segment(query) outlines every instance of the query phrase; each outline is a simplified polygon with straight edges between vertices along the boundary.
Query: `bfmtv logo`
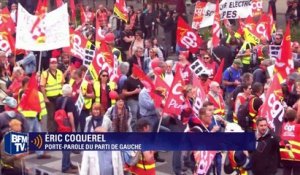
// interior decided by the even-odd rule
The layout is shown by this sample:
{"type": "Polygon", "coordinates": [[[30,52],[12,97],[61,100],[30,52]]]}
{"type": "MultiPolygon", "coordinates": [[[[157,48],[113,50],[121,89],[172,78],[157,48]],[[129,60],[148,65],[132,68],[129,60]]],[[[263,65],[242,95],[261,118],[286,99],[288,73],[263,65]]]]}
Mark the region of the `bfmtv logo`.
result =
{"type": "Polygon", "coordinates": [[[6,134],[4,139],[5,143],[5,152],[7,152],[9,154],[17,154],[27,152],[28,146],[28,135],[23,133],[19,133],[11,132],[7,134],[6,134]]]}

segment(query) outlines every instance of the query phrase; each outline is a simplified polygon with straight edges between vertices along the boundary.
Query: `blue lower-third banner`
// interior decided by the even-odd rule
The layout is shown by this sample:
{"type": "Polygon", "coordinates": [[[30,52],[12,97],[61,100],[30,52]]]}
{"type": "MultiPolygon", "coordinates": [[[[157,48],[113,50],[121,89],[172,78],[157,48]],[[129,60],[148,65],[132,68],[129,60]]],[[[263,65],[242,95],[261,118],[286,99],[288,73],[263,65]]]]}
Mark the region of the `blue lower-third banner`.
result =
{"type": "Polygon", "coordinates": [[[31,133],[27,134],[21,133],[10,133],[5,136],[5,151],[12,154],[28,151],[46,150],[50,151],[65,150],[175,150],[173,151],[180,150],[255,150],[255,137],[254,133],[176,133],[172,132],[158,133],[136,133],[131,133],[31,133]]]}

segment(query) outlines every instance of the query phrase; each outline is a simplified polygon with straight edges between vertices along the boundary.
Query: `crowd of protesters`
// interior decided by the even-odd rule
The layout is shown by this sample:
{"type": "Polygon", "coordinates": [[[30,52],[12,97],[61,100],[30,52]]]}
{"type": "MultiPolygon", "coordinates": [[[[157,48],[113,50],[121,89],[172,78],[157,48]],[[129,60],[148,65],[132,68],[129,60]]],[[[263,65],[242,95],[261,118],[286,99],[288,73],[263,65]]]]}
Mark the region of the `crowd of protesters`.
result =
{"type": "MultiPolygon", "coordinates": [[[[291,140],[285,137],[281,139],[268,126],[267,120],[259,115],[259,109],[266,100],[266,91],[269,87],[272,80],[267,68],[275,63],[275,59],[268,56],[268,44],[280,45],[283,39],[284,32],[280,29],[273,33],[270,41],[261,36],[259,45],[243,44],[245,40],[242,36],[236,35],[235,26],[226,26],[227,30],[222,37],[220,46],[213,48],[206,40],[199,49],[198,53],[192,54],[176,45],[176,32],[178,15],[185,17],[185,13],[179,13],[165,5],[161,8],[155,10],[151,4],[146,4],[143,9],[136,9],[132,6],[128,7],[129,21],[126,23],[119,19],[113,11],[100,4],[97,9],[85,6],[85,23],[78,26],[70,25],[75,30],[79,31],[91,42],[95,42],[95,27],[96,19],[102,29],[104,40],[110,47],[115,57],[119,59],[118,66],[121,73],[117,81],[111,80],[107,70],[100,70],[98,82],[86,77],[88,70],[83,64],[81,59],[76,58],[61,49],[41,53],[42,61],[42,71],[38,72],[38,53],[27,51],[21,51],[12,56],[0,51],[0,118],[1,140],[8,131],[21,132],[57,132],[58,126],[54,119],[55,111],[62,109],[66,112],[73,132],[179,132],[224,132],[227,128],[234,127],[227,132],[240,132],[244,131],[255,132],[257,141],[256,151],[230,151],[226,154],[218,150],[208,173],[221,174],[222,170],[229,174],[234,172],[238,174],[275,175],[280,163],[285,175],[294,174],[300,174],[300,140],[291,140]],[[147,84],[143,83],[133,69],[135,64],[153,81],[159,76],[167,85],[171,87],[176,71],[182,71],[185,86],[182,93],[192,107],[196,96],[196,90],[192,83],[193,78],[199,78],[207,98],[196,116],[190,107],[184,108],[179,116],[172,116],[164,114],[155,105],[147,89],[147,84]],[[39,82],[39,91],[38,98],[42,112],[26,111],[17,107],[29,85],[31,75],[35,75],[36,71],[39,82]],[[201,60],[209,71],[195,77],[189,67],[197,59],[201,60]],[[222,78],[221,82],[214,81],[214,77],[219,69],[220,58],[225,59],[222,78]],[[79,114],[75,105],[81,93],[84,98],[83,108],[79,114]],[[163,41],[157,34],[157,28],[163,28],[163,41]],[[240,120],[240,113],[245,111],[244,121],[240,120]],[[171,55],[175,55],[176,59],[169,59],[171,55]],[[242,111],[245,104],[247,109],[242,111]],[[224,158],[226,163],[221,163],[224,158]]],[[[124,174],[151,175],[155,174],[155,162],[165,162],[160,156],[158,152],[152,151],[139,152],[129,151],[67,151],[62,150],[62,173],[79,173],[78,168],[71,159],[71,154],[82,154],[80,174],[120,175],[124,174]]],[[[296,56],[294,60],[295,72],[291,73],[282,85],[282,89],[284,97],[282,101],[286,106],[284,118],[283,132],[290,127],[296,127],[296,135],[300,135],[300,113],[298,100],[300,92],[300,74],[298,73],[300,52],[299,43],[295,40],[292,44],[292,51],[296,56]]],[[[183,175],[189,171],[197,172],[199,161],[199,152],[173,151],[172,163],[173,172],[177,175],[183,175]]],[[[19,174],[25,171],[24,158],[27,154],[9,155],[5,154],[2,141],[1,159],[2,169],[5,174],[19,174]]],[[[37,151],[37,159],[51,159],[51,156],[42,151],[37,151]]],[[[16,22],[16,3],[12,3],[10,8],[12,20],[16,22]]]]}

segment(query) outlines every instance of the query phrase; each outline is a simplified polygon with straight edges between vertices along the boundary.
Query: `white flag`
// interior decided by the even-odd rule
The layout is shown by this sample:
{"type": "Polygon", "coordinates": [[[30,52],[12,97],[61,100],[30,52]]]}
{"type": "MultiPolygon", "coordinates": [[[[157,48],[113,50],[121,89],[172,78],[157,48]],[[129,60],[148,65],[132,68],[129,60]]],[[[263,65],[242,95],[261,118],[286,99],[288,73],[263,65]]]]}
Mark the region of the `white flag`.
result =
{"type": "Polygon", "coordinates": [[[36,51],[43,51],[56,49],[64,47],[68,47],[70,45],[69,28],[69,21],[67,7],[66,3],[54,11],[53,11],[42,16],[38,16],[32,15],[25,10],[19,3],[18,6],[18,16],[16,36],[16,48],[20,49],[36,51]]]}

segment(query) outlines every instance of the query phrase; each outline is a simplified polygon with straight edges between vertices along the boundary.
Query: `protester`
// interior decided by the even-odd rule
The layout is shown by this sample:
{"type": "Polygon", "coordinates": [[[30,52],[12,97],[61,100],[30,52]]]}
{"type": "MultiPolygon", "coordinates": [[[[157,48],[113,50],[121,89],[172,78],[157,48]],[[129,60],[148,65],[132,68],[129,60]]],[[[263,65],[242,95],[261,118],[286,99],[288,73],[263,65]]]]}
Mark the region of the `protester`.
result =
{"type": "Polygon", "coordinates": [[[104,114],[102,110],[101,109],[101,104],[99,103],[94,103],[92,107],[91,115],[86,118],[86,122],[84,132],[94,132],[98,126],[99,127],[105,128],[106,131],[111,131],[112,129],[112,124],[111,119],[104,115],[104,114]]]}

